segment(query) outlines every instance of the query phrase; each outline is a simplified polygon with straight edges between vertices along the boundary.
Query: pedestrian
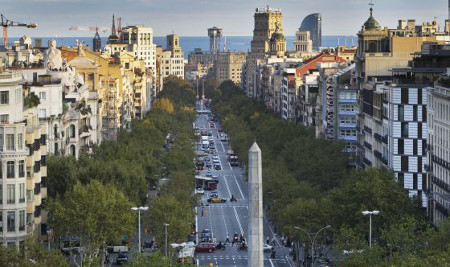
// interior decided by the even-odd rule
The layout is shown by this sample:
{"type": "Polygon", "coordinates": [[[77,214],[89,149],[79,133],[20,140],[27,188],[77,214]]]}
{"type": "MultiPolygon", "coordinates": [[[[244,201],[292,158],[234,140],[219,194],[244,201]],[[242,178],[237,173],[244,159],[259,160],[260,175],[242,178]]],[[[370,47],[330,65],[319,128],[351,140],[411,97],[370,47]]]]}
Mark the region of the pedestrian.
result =
{"type": "Polygon", "coordinates": [[[223,244],[225,244],[230,243],[229,236],[228,234],[227,234],[225,243],[223,244]]]}
{"type": "Polygon", "coordinates": [[[266,241],[267,245],[269,245],[270,240],[269,236],[267,236],[266,241]]]}

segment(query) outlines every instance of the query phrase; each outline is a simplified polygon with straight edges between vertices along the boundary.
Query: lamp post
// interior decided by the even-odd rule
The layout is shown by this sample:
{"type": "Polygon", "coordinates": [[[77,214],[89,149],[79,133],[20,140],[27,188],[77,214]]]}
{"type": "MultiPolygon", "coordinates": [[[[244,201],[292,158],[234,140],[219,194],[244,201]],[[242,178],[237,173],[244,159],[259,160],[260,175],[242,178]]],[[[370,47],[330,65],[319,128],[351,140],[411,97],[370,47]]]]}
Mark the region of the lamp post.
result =
{"type": "Polygon", "coordinates": [[[377,210],[369,211],[367,210],[362,212],[362,214],[365,216],[369,216],[369,246],[371,249],[372,245],[372,215],[378,215],[379,213],[379,211],[377,210]]]}
{"type": "Polygon", "coordinates": [[[311,255],[312,265],[313,267],[315,262],[314,260],[315,248],[314,250],[316,239],[317,237],[320,232],[326,229],[331,228],[331,225],[328,225],[322,228],[318,231],[314,233],[310,233],[299,227],[295,226],[294,227],[294,228],[303,232],[306,233],[310,241],[312,250],[311,255]],[[314,234],[314,238],[313,236],[314,234]]]}
{"type": "Polygon", "coordinates": [[[170,224],[164,223],[165,231],[165,257],[167,258],[168,253],[167,252],[167,244],[168,240],[166,239],[168,239],[168,235],[167,228],[169,225],[170,224]]]}
{"type": "Polygon", "coordinates": [[[138,235],[139,253],[141,253],[141,228],[140,217],[141,211],[147,211],[149,207],[143,206],[140,207],[132,207],[131,210],[134,211],[138,211],[138,235]]]}

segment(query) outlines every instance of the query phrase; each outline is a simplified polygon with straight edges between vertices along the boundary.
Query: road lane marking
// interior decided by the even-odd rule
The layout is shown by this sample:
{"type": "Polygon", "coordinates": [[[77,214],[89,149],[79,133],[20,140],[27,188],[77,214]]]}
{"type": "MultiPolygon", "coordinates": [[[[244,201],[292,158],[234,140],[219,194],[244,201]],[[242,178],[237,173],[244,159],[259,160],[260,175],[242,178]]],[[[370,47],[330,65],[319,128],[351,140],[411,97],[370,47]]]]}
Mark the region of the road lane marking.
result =
{"type": "Polygon", "coordinates": [[[226,177],[230,175],[224,175],[223,177],[225,181],[225,182],[229,195],[230,200],[232,195],[231,192],[231,191],[228,184],[227,179],[226,177]]]}
{"type": "Polygon", "coordinates": [[[271,258],[270,260],[269,258],[269,261],[272,267],[274,267],[274,265],[271,258]]]}
{"type": "Polygon", "coordinates": [[[234,213],[237,220],[238,224],[241,234],[244,234],[242,226],[240,222],[240,220],[235,207],[233,206],[234,213]]]}
{"type": "Polygon", "coordinates": [[[245,198],[241,189],[237,180],[236,175],[233,175],[236,183],[238,187],[240,193],[243,199],[245,200],[245,198]]]}
{"type": "Polygon", "coordinates": [[[225,228],[226,233],[226,237],[229,237],[228,229],[227,226],[224,214],[223,206],[221,206],[221,208],[222,216],[225,228]]]}
{"type": "Polygon", "coordinates": [[[290,261],[287,255],[285,255],[286,260],[291,267],[293,267],[293,266],[290,261]]]}

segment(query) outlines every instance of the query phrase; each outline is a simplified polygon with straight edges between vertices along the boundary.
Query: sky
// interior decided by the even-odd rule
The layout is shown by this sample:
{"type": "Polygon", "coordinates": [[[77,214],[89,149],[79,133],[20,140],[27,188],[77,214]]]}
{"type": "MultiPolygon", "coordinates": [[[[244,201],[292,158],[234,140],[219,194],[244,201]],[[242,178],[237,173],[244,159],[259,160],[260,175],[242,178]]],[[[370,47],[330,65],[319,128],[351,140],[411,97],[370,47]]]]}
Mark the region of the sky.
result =
{"type": "MultiPolygon", "coordinates": [[[[176,33],[182,36],[207,36],[207,28],[214,26],[222,28],[224,36],[251,36],[254,25],[253,15],[256,7],[264,7],[268,5],[275,8],[281,8],[283,15],[283,25],[284,35],[293,36],[300,25],[303,18],[312,13],[322,13],[322,35],[355,35],[369,16],[369,0],[213,0],[0,0],[2,14],[11,20],[26,23],[33,22],[38,24],[38,28],[34,29],[15,27],[9,28],[9,36],[19,37],[25,34],[34,37],[84,37],[93,36],[94,32],[82,31],[68,31],[70,26],[90,26],[111,27],[112,14],[122,17],[122,26],[131,25],[143,25],[152,27],[156,36],[164,36],[172,33],[176,33]]],[[[374,0],[374,16],[383,27],[396,28],[399,19],[416,19],[416,23],[431,21],[436,17],[440,25],[444,25],[444,21],[448,16],[448,0],[374,0]]],[[[101,33],[102,37],[110,34],[101,33]]]]}

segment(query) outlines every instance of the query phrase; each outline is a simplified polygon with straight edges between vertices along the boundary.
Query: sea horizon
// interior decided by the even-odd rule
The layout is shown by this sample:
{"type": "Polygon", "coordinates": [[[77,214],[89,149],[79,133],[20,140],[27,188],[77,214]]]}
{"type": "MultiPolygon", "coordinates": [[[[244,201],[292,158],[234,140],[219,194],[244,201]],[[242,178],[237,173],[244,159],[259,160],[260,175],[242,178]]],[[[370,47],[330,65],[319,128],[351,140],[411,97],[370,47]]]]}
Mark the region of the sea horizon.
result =
{"type": "MultiPolygon", "coordinates": [[[[180,44],[186,59],[191,51],[192,52],[199,47],[203,51],[209,51],[209,36],[180,36],[180,44]]],[[[226,51],[239,52],[246,52],[250,51],[252,36],[224,36],[221,41],[221,48],[223,50],[226,39],[226,51]]],[[[70,46],[75,47],[77,40],[82,42],[92,47],[92,43],[93,37],[62,37],[56,36],[50,37],[31,37],[33,41],[33,47],[35,44],[35,39],[42,39],[42,46],[46,47],[49,40],[55,39],[58,47],[61,46],[70,46]]],[[[336,47],[339,45],[343,45],[352,46],[357,44],[357,36],[333,35],[324,35],[322,38],[322,47],[326,48],[329,47],[336,47]]],[[[153,36],[153,42],[158,45],[166,49],[166,36],[153,36]]],[[[293,43],[296,37],[288,35],[289,36],[285,36],[286,40],[286,47],[288,51],[293,51],[293,43]]],[[[10,37],[10,46],[14,41],[18,41],[20,37],[10,37]]],[[[101,37],[103,47],[107,41],[107,37],[101,37]]]]}

